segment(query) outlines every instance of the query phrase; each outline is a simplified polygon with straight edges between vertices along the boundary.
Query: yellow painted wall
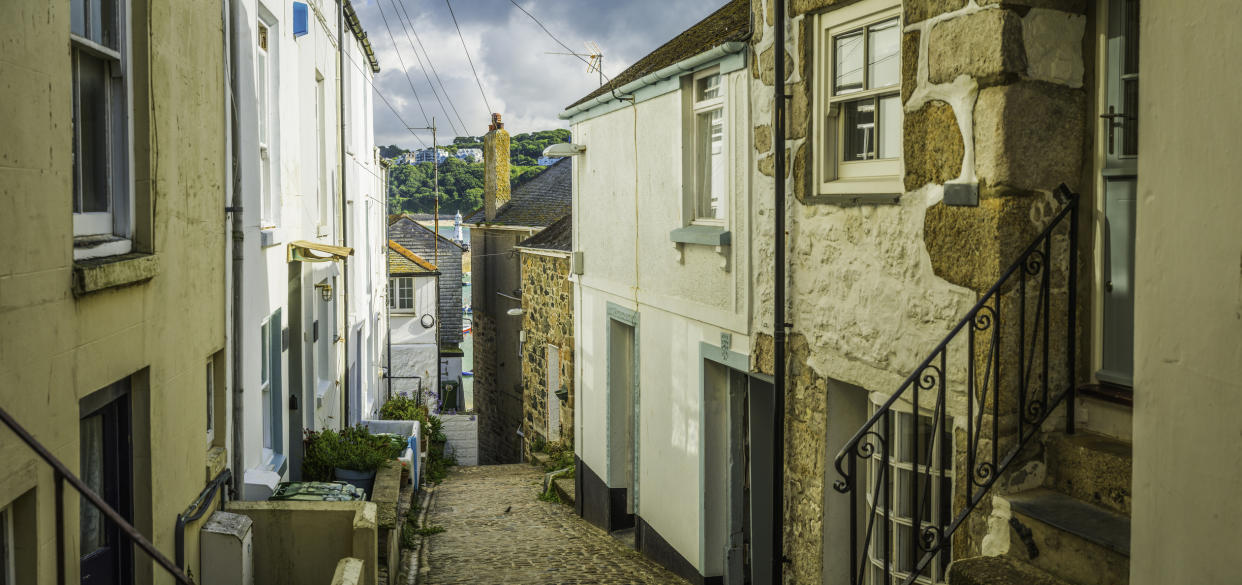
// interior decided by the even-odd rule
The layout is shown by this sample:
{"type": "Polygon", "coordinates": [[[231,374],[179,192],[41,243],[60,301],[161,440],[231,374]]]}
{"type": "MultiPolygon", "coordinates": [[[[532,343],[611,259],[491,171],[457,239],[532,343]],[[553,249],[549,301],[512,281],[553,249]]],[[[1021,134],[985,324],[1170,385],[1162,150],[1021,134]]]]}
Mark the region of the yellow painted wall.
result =
{"type": "Polygon", "coordinates": [[[376,562],[378,551],[377,505],[370,502],[322,502],[300,501],[261,502],[237,501],[226,506],[229,512],[246,515],[252,519],[255,583],[270,583],[309,584],[329,582],[342,559],[355,558],[363,563],[361,584],[374,585],[377,581],[376,562]]]}
{"type": "MultiPolygon", "coordinates": [[[[157,0],[133,0],[133,155],[139,247],[159,256],[159,273],[143,284],[97,291],[76,299],[72,292],[72,113],[68,0],[6,0],[0,8],[0,184],[0,405],[72,469],[78,469],[78,401],[84,396],[132,374],[135,523],[168,556],[172,558],[176,515],[188,506],[206,483],[205,361],[225,346],[225,112],[221,4],[157,0]]],[[[0,508],[30,489],[37,490],[37,527],[19,526],[20,538],[38,538],[37,583],[55,583],[53,480],[49,466],[31,462],[32,453],[7,430],[0,430],[0,467],[8,476],[0,480],[0,508]],[[11,476],[9,470],[35,470],[11,476]]],[[[78,579],[78,497],[66,497],[67,581],[78,579]]],[[[197,526],[191,526],[186,543],[190,569],[197,574],[197,526]]],[[[152,568],[139,554],[138,582],[151,582],[152,568]]],[[[226,417],[217,415],[216,441],[227,436],[226,417]]],[[[216,392],[225,394],[223,367],[217,366],[216,392]]]]}
{"type": "Polygon", "coordinates": [[[1204,0],[1191,5],[1175,0],[1149,0],[1142,3],[1140,79],[1141,83],[1139,191],[1137,208],[1135,374],[1131,580],[1134,585],[1237,583],[1235,550],[1242,537],[1242,449],[1242,309],[1242,165],[1237,164],[1242,148],[1241,80],[1232,64],[1242,48],[1242,13],[1236,0],[1204,0]]]}

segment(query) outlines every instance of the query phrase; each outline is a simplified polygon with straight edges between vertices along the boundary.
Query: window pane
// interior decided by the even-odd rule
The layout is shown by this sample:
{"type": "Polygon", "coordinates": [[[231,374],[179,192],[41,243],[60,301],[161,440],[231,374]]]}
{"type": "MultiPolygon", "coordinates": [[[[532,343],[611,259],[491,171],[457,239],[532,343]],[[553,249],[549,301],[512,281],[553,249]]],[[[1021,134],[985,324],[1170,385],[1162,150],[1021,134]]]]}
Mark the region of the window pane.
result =
{"type": "Polygon", "coordinates": [[[1123,12],[1124,16],[1124,55],[1123,74],[1138,74],[1139,70],[1139,0],[1125,0],[1123,12]]]}
{"type": "Polygon", "coordinates": [[[845,94],[860,91],[863,86],[863,34],[861,30],[835,38],[835,61],[834,94],[845,94]]]}
{"type": "Polygon", "coordinates": [[[885,159],[898,158],[902,156],[902,108],[899,95],[886,96],[879,99],[880,110],[879,115],[879,158],[885,159]]]}
{"type": "Polygon", "coordinates": [[[213,407],[214,391],[214,379],[213,362],[209,361],[206,367],[206,408],[207,430],[210,431],[214,429],[214,411],[213,407]]]}
{"type": "Polygon", "coordinates": [[[109,75],[107,63],[81,51],[77,51],[78,112],[75,121],[78,126],[79,140],[75,157],[81,179],[78,186],[80,190],[80,203],[74,210],[81,212],[105,212],[109,210],[108,165],[109,161],[108,142],[109,111],[108,100],[109,75]]]}
{"type": "MultiPolygon", "coordinates": [[[[80,468],[81,478],[86,485],[97,494],[106,498],[104,482],[105,468],[104,439],[104,421],[102,415],[96,414],[80,420],[80,468]]],[[[108,545],[105,520],[101,511],[82,495],[80,513],[81,555],[85,556],[108,545]]]]}
{"type": "Polygon", "coordinates": [[[720,97],[720,74],[714,74],[709,76],[701,78],[697,81],[696,97],[696,101],[702,101],[720,97]]]}
{"type": "Polygon", "coordinates": [[[261,383],[266,385],[270,379],[270,325],[266,323],[261,327],[261,383]]]}
{"type": "Polygon", "coordinates": [[[870,26],[868,36],[868,89],[895,86],[900,82],[900,31],[895,18],[888,21],[870,26]]]}
{"type": "Polygon", "coordinates": [[[86,37],[86,0],[71,0],[71,32],[79,36],[86,37]]]}
{"type": "Polygon", "coordinates": [[[703,219],[721,219],[725,218],[724,182],[723,121],[721,108],[698,114],[696,119],[697,135],[696,150],[700,158],[696,162],[697,182],[697,202],[696,217],[703,219]]]}
{"type": "Polygon", "coordinates": [[[876,158],[875,135],[875,101],[871,99],[842,103],[844,131],[842,150],[842,159],[846,161],[871,160],[876,158]]]}
{"type": "Polygon", "coordinates": [[[100,36],[92,38],[104,45],[113,49],[121,50],[119,35],[118,21],[117,0],[94,0],[93,5],[98,6],[99,18],[99,26],[100,36]]]}
{"type": "Polygon", "coordinates": [[[1138,154],[1138,136],[1137,131],[1138,117],[1139,82],[1137,78],[1122,80],[1124,106],[1123,111],[1125,115],[1122,119],[1122,155],[1132,156],[1138,154]]]}

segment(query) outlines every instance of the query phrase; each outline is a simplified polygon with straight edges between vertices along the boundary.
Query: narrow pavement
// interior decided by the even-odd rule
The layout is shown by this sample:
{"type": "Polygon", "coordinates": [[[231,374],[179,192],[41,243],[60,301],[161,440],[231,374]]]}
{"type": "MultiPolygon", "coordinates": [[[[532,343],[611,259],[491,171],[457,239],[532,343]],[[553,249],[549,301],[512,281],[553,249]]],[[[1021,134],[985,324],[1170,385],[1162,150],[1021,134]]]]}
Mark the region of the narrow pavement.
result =
{"type": "Polygon", "coordinates": [[[428,573],[424,583],[439,585],[459,584],[500,585],[603,584],[688,585],[684,581],[578,517],[570,506],[538,500],[542,484],[542,473],[530,464],[455,468],[443,483],[436,487],[426,518],[425,526],[442,526],[444,531],[430,536],[426,541],[428,573]]]}

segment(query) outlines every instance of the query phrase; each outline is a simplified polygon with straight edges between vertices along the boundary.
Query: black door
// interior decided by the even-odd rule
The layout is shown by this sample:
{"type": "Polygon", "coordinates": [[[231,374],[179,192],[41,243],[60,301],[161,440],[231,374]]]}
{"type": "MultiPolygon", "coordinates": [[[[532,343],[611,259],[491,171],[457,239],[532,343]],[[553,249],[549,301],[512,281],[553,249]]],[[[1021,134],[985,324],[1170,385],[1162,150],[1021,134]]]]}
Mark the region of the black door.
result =
{"type": "MultiPolygon", "coordinates": [[[[119,384],[99,392],[108,394],[106,403],[95,407],[84,407],[80,423],[80,478],[109,505],[128,521],[132,521],[132,456],[130,438],[130,402],[126,387],[118,388],[119,384]]],[[[81,535],[81,583],[94,585],[127,584],[132,583],[131,548],[129,541],[122,538],[119,529],[99,510],[82,496],[80,525],[81,535]]]]}

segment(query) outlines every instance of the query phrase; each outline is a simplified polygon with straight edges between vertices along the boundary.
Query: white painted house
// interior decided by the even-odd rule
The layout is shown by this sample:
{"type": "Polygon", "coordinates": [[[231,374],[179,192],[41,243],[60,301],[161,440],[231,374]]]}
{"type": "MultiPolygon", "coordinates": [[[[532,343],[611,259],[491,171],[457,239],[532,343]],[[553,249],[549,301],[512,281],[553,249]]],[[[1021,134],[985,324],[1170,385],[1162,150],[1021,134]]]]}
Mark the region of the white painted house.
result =
{"type": "Polygon", "coordinates": [[[769,383],[748,373],[753,343],[750,326],[753,303],[750,170],[750,55],[747,49],[749,11],[745,3],[734,2],[698,23],[560,114],[571,123],[574,142],[586,150],[573,158],[573,242],[575,295],[575,453],[578,458],[576,504],[581,515],[610,532],[634,526],[637,548],[694,583],[742,573],[744,536],[757,556],[749,564],[762,563],[765,514],[770,481],[769,383]],[[743,509],[756,508],[759,515],[743,523],[743,509]],[[745,481],[747,459],[752,480],[745,481]]]}
{"type": "Polygon", "coordinates": [[[233,468],[244,477],[244,499],[264,499],[280,480],[299,479],[303,430],[336,428],[374,413],[386,339],[385,206],[381,172],[374,144],[370,82],[379,67],[349,1],[312,0],[308,3],[236,0],[229,25],[239,164],[236,180],[243,195],[241,239],[233,238],[241,258],[231,277],[235,288],[231,333],[243,358],[232,368],[241,399],[235,410],[233,468]]]}
{"type": "Polygon", "coordinates": [[[389,292],[389,350],[387,394],[400,395],[421,400],[425,397],[437,395],[439,387],[440,359],[440,345],[438,337],[439,313],[439,281],[441,274],[437,267],[395,241],[389,240],[387,253],[389,292]]]}

